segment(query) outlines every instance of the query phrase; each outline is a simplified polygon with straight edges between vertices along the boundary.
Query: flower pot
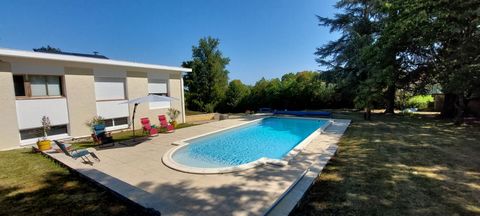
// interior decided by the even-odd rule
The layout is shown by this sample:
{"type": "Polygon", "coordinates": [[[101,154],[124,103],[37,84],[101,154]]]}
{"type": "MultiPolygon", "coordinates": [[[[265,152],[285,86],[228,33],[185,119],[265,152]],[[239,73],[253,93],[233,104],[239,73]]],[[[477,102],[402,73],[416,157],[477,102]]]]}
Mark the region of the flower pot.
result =
{"type": "Polygon", "coordinates": [[[48,150],[51,149],[51,141],[49,140],[40,140],[42,141],[38,141],[37,144],[39,150],[42,151],[48,150]]]}
{"type": "Polygon", "coordinates": [[[176,128],[177,122],[175,121],[171,121],[170,124],[175,128],[176,128]]]}

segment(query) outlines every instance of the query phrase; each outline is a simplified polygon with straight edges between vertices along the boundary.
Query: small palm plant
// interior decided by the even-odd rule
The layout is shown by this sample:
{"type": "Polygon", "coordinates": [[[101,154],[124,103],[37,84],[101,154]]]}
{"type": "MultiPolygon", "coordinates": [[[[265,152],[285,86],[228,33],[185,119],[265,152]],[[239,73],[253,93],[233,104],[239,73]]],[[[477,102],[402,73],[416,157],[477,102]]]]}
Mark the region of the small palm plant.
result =
{"type": "Polygon", "coordinates": [[[42,139],[38,139],[37,144],[39,150],[42,151],[48,150],[51,149],[51,143],[49,139],[48,141],[48,131],[50,131],[51,127],[51,123],[48,116],[43,116],[41,121],[43,133],[43,135],[42,139]]]}
{"type": "Polygon", "coordinates": [[[174,108],[169,108],[167,113],[169,116],[171,120],[170,119],[170,124],[175,127],[176,127],[177,122],[176,120],[178,117],[180,113],[180,111],[174,108]]]}
{"type": "Polygon", "coordinates": [[[43,133],[43,140],[47,140],[48,132],[49,131],[51,130],[51,123],[48,116],[43,116],[41,121],[42,125],[43,133]]]}

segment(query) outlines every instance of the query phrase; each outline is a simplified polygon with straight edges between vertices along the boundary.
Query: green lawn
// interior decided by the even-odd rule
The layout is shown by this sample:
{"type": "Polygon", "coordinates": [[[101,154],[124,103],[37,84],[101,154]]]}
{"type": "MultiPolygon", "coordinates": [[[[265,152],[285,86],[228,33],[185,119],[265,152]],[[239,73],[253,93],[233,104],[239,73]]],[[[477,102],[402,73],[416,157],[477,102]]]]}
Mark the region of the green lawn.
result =
{"type": "Polygon", "coordinates": [[[339,150],[309,192],[300,206],[292,215],[480,215],[480,126],[469,126],[457,127],[446,121],[423,117],[417,117],[374,115],[371,122],[363,121],[360,114],[337,115],[337,117],[352,118],[353,122],[339,143],[339,150]]]}
{"type": "Polygon", "coordinates": [[[143,210],[135,206],[133,206],[100,188],[77,176],[72,174],[66,169],[58,165],[51,160],[37,153],[32,153],[30,149],[23,149],[0,152],[0,215],[142,215],[143,210]]]}

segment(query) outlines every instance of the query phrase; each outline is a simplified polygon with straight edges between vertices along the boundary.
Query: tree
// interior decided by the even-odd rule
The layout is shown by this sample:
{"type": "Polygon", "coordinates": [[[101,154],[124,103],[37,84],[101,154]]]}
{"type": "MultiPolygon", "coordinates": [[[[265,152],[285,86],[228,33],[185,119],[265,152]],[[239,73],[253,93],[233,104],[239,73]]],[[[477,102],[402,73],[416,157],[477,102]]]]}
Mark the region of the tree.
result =
{"type": "Polygon", "coordinates": [[[229,62],[229,58],[223,57],[222,53],[219,49],[219,40],[211,37],[207,37],[199,40],[199,46],[192,46],[192,60],[188,61],[182,63],[182,66],[192,68],[192,72],[187,74],[185,77],[185,82],[187,94],[187,102],[189,109],[210,112],[212,112],[217,109],[218,104],[224,99],[228,84],[228,72],[225,68],[229,62]]]}
{"type": "Polygon", "coordinates": [[[230,112],[241,112],[245,111],[246,107],[246,101],[247,97],[250,93],[250,88],[239,80],[232,80],[229,84],[228,88],[226,92],[225,103],[226,109],[230,112]]]}
{"type": "Polygon", "coordinates": [[[250,104],[250,107],[255,110],[262,107],[266,107],[270,106],[268,99],[269,99],[269,95],[268,95],[266,90],[268,85],[269,85],[269,81],[264,78],[261,78],[260,80],[255,83],[251,90],[251,93],[248,99],[250,104]]]}
{"type": "MultiPolygon", "coordinates": [[[[454,103],[455,111],[454,115],[456,124],[462,124],[466,106],[471,98],[475,96],[480,96],[480,15],[480,2],[472,0],[455,1],[452,3],[444,0],[434,4],[437,16],[436,23],[438,37],[434,44],[438,44],[438,60],[434,66],[438,74],[439,81],[443,88],[444,92],[455,96],[454,103]]],[[[426,32],[428,35],[432,32],[426,32]]]]}
{"type": "Polygon", "coordinates": [[[400,76],[421,87],[427,86],[426,84],[440,83],[446,96],[443,115],[449,117],[456,117],[456,123],[462,123],[465,107],[471,97],[480,94],[480,49],[478,45],[480,41],[480,20],[478,10],[480,6],[480,2],[475,0],[464,0],[450,1],[446,0],[432,1],[425,0],[413,1],[395,0],[381,5],[383,9],[388,16],[385,20],[379,41],[384,47],[389,47],[394,50],[395,56],[403,72],[400,76]]]}
{"type": "Polygon", "coordinates": [[[374,43],[379,30],[378,21],[381,17],[376,10],[376,1],[364,0],[339,0],[335,6],[338,9],[342,9],[343,13],[339,14],[335,14],[335,18],[318,17],[320,22],[320,26],[329,26],[331,32],[336,31],[342,32],[340,38],[334,41],[332,41],[317,49],[315,54],[318,56],[317,61],[320,65],[328,67],[332,71],[339,74],[338,76],[340,81],[337,85],[337,89],[345,89],[346,92],[353,92],[357,96],[354,101],[357,106],[364,106],[369,107],[378,97],[368,98],[368,102],[366,98],[358,95],[373,95],[384,89],[380,88],[365,88],[365,83],[371,83],[366,81],[375,73],[367,69],[367,64],[364,56],[369,53],[364,50],[370,50],[370,46],[374,43]]]}
{"type": "Polygon", "coordinates": [[[38,48],[34,48],[33,51],[38,52],[55,53],[60,53],[62,52],[61,49],[52,47],[49,45],[46,46],[48,47],[41,46],[43,47],[38,48]]]}
{"type": "Polygon", "coordinates": [[[314,109],[330,107],[334,98],[335,92],[335,85],[327,83],[322,79],[320,73],[309,71],[304,71],[296,73],[290,73],[283,75],[281,79],[276,78],[269,80],[263,78],[256,82],[254,86],[251,89],[251,94],[247,97],[250,105],[249,107],[253,109],[257,109],[261,107],[269,107],[275,109],[314,109]]]}

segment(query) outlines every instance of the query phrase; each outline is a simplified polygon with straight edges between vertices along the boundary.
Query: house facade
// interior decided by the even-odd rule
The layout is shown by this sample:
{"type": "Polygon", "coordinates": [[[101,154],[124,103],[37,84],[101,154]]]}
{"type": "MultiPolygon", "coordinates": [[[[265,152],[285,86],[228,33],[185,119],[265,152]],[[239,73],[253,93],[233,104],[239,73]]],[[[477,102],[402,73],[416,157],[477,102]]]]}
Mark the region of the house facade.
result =
{"type": "Polygon", "coordinates": [[[3,49],[0,49],[0,122],[2,123],[0,149],[7,149],[34,143],[42,136],[41,122],[42,116],[48,116],[52,126],[49,135],[49,139],[59,139],[89,136],[91,131],[85,124],[95,116],[101,116],[106,119],[107,130],[129,129],[134,123],[136,128],[142,128],[139,119],[143,117],[149,117],[152,123],[158,125],[158,115],[167,113],[167,108],[174,108],[182,112],[176,122],[185,122],[185,111],[183,85],[183,73],[192,71],[187,68],[129,62],[100,58],[3,49]],[[134,105],[123,104],[128,100],[149,95],[149,94],[164,95],[179,99],[168,102],[154,102],[146,104],[142,104],[137,107],[135,123],[130,121],[134,105]]]}

